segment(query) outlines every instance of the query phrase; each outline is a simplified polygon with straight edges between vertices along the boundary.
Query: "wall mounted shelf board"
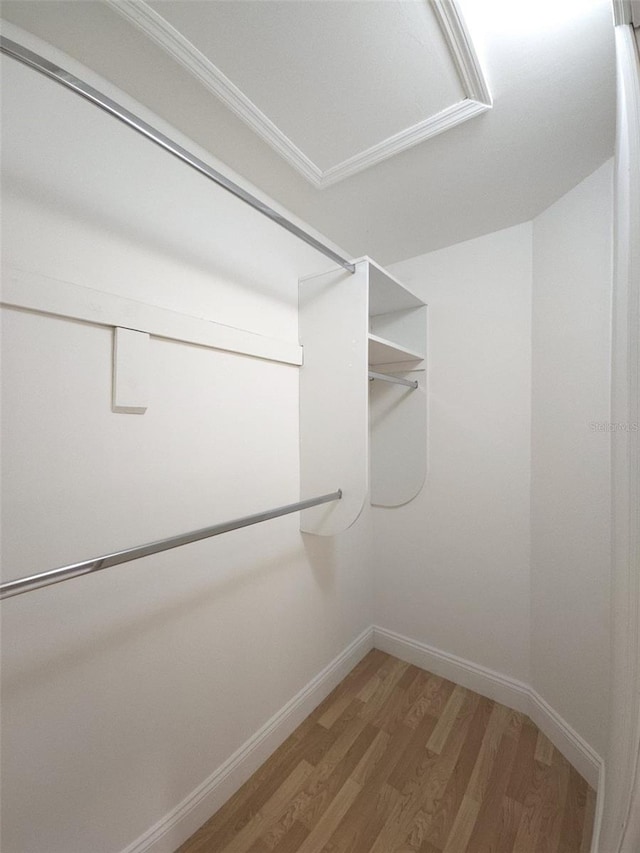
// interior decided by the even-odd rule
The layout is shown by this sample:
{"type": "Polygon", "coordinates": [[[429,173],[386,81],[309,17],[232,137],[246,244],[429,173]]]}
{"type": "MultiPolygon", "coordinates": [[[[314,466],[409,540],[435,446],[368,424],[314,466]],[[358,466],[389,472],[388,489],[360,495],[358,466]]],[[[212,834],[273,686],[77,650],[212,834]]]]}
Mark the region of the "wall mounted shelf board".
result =
{"type": "Polygon", "coordinates": [[[368,357],[370,365],[377,365],[399,363],[403,363],[409,361],[420,361],[424,359],[424,355],[409,349],[404,348],[391,341],[370,333],[368,336],[368,357]]]}

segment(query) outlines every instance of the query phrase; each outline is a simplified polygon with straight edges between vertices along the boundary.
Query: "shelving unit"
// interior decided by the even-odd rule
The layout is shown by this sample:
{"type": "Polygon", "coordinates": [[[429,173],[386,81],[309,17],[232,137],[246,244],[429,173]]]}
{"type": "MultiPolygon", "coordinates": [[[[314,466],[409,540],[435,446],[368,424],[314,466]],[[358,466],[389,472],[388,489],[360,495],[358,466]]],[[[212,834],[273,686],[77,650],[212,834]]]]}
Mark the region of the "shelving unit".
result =
{"type": "Polygon", "coordinates": [[[426,356],[427,306],[394,277],[374,262],[369,260],[369,366],[377,372],[395,375],[419,383],[415,390],[399,385],[376,381],[371,382],[369,398],[370,482],[369,490],[371,503],[378,506],[394,507],[407,503],[417,495],[423,486],[426,474],[426,445],[427,405],[424,362],[426,356]]]}
{"type": "Polygon", "coordinates": [[[424,361],[426,350],[426,305],[394,277],[370,259],[365,259],[368,266],[369,288],[368,314],[369,320],[369,364],[377,365],[424,361]]]}
{"type": "Polygon", "coordinates": [[[300,376],[301,495],[313,494],[337,478],[341,484],[343,499],[334,505],[306,510],[301,517],[301,530],[329,536],[347,528],[357,519],[369,494],[372,503],[379,506],[398,506],[411,500],[421,489],[426,475],[426,434],[427,412],[425,357],[426,353],[427,307],[413,292],[368,257],[355,262],[356,271],[352,276],[341,269],[300,280],[299,291],[300,341],[303,347],[303,364],[300,376]],[[368,372],[392,374],[417,382],[417,388],[378,380],[369,381],[368,372]]]}

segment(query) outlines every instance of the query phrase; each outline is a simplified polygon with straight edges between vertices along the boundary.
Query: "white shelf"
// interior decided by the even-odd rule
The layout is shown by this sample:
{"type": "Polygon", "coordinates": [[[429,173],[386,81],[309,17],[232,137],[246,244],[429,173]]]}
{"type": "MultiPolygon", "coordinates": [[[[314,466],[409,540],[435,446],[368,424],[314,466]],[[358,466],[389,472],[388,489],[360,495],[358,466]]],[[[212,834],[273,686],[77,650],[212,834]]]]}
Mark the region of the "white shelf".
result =
{"type": "Polygon", "coordinates": [[[408,362],[415,361],[422,361],[425,356],[417,351],[403,347],[396,343],[373,334],[369,333],[368,338],[368,359],[370,365],[376,365],[408,362]]]}
{"type": "Polygon", "coordinates": [[[422,307],[424,303],[404,285],[370,258],[367,258],[369,269],[369,314],[372,316],[422,307]]]}

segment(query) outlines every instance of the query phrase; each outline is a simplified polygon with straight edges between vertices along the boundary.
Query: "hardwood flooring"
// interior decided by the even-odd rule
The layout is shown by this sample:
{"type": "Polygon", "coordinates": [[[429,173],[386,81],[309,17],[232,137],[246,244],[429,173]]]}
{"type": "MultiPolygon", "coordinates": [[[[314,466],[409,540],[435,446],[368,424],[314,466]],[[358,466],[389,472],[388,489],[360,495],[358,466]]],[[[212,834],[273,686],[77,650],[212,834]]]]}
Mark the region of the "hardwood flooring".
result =
{"type": "Polygon", "coordinates": [[[526,716],[374,649],[226,804],[179,849],[178,853],[419,853],[589,853],[596,796],[583,779],[526,716]]]}

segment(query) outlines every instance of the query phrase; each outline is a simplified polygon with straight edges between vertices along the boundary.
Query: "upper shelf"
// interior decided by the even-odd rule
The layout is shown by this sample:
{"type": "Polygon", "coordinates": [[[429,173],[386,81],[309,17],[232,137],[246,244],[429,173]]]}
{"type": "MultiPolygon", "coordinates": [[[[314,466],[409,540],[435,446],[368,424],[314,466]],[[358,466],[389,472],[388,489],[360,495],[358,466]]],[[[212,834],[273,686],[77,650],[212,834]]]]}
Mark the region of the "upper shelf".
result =
{"type": "Polygon", "coordinates": [[[420,361],[424,359],[425,355],[413,350],[402,346],[397,343],[370,333],[368,334],[368,360],[370,365],[377,365],[408,362],[413,361],[420,361]]]}
{"type": "Polygon", "coordinates": [[[371,366],[423,361],[426,353],[426,308],[424,302],[386,271],[369,258],[364,258],[368,274],[368,324],[368,359],[371,366]]]}
{"type": "Polygon", "coordinates": [[[390,274],[369,258],[365,258],[369,264],[369,312],[370,316],[392,313],[422,307],[425,303],[390,274]]]}

